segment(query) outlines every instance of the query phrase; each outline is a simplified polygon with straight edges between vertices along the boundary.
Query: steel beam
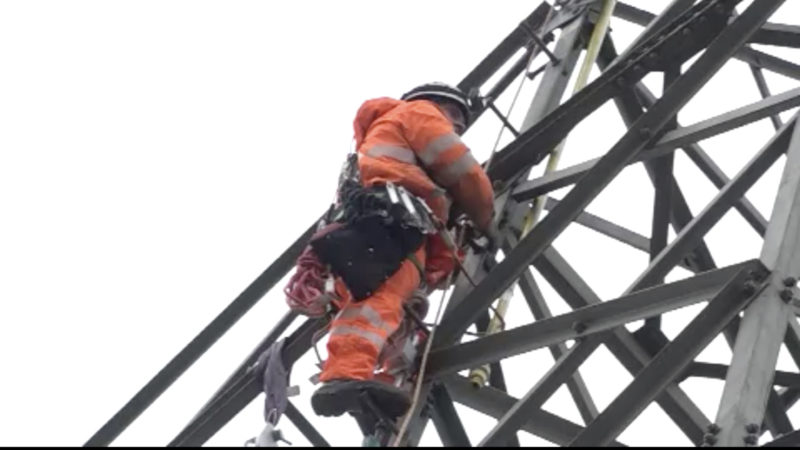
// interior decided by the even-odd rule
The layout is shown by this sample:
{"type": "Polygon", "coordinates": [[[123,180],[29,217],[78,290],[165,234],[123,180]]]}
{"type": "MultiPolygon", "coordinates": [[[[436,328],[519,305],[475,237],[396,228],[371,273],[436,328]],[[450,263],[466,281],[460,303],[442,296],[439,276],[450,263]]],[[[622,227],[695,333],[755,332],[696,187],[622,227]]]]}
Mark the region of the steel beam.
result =
{"type": "MultiPolygon", "coordinates": [[[[750,66],[751,71],[755,81],[760,94],[762,98],[768,98],[772,95],[770,91],[763,73],[763,71],[761,68],[754,66],[750,66]]],[[[776,131],[782,126],[782,121],[777,113],[770,116],[770,119],[776,131]]]]}
{"type": "MultiPolygon", "coordinates": [[[[684,212],[692,215],[689,209],[673,175],[674,163],[674,152],[644,163],[652,177],[652,183],[655,191],[653,208],[651,232],[651,246],[649,254],[651,261],[667,246],[670,223],[680,207],[685,207],[684,212]],[[677,202],[680,203],[677,208],[673,205],[677,202]]],[[[666,91],[671,83],[680,75],[680,65],[665,71],[664,76],[663,90],[666,91]]],[[[651,328],[660,329],[661,323],[661,315],[646,319],[644,326],[651,328]]],[[[714,264],[710,252],[703,242],[702,249],[706,253],[696,251],[698,256],[702,256],[710,264],[714,264]]],[[[664,129],[673,131],[678,125],[676,114],[668,123],[664,129]]],[[[663,284],[663,278],[652,284],[663,284]]]]}
{"type": "MultiPolygon", "coordinates": [[[[762,433],[768,430],[774,435],[782,434],[793,429],[791,422],[786,413],[786,409],[784,403],[776,392],[770,387],[768,391],[768,395],[767,404],[764,417],[763,424],[760,428],[762,433]]],[[[723,333],[728,344],[733,351],[735,344],[741,322],[739,317],[735,317],[723,333]]]]}
{"type": "MultiPolygon", "coordinates": [[[[583,211],[578,216],[574,222],[599,233],[644,252],[650,252],[650,241],[647,237],[614,223],[596,215],[583,211]]],[[[545,210],[551,210],[557,206],[560,201],[548,196],[544,206],[545,210]]],[[[681,267],[692,272],[697,272],[697,269],[684,260],[680,264],[681,267]]]]}
{"type": "Polygon", "coordinates": [[[753,37],[750,43],[778,46],[800,48],[800,26],[787,24],[767,23],[753,37]]]}
{"type": "Polygon", "coordinates": [[[632,284],[628,291],[638,290],[641,286],[645,286],[669,273],[688,251],[694,248],[700,240],[732,206],[772,165],[786,149],[797,115],[783,127],[733,179],[719,193],[712,202],[685,227],[667,247],[632,284]]]}
{"type": "MultiPolygon", "coordinates": [[[[761,119],[767,118],[772,114],[784,111],[800,105],[800,87],[791,90],[694,124],[666,133],[657,143],[634,159],[631,163],[639,162],[661,156],[678,148],[734,129],[761,119]]],[[[584,176],[596,165],[600,158],[596,158],[519,184],[512,193],[512,198],[517,201],[529,201],[536,197],[570,185],[575,183],[584,176]]]]}
{"type": "Polygon", "coordinates": [[[780,436],[776,438],[772,441],[762,446],[765,447],[800,447],[800,430],[796,430],[786,434],[780,436]]]}
{"type": "MultiPolygon", "coordinates": [[[[761,52],[746,48],[741,48],[733,57],[755,66],[764,68],[791,78],[800,79],[800,66],[782,59],[761,52]]],[[[771,24],[764,24],[761,29],[748,38],[748,42],[758,43],[757,41],[766,39],[765,36],[769,36],[774,41],[775,37],[779,36],[784,39],[785,44],[777,44],[781,45],[794,46],[800,37],[796,32],[798,27],[789,25],[771,24]]],[[[645,27],[655,18],[654,14],[621,2],[615,8],[614,15],[628,21],[645,27]]]]}
{"type": "MultiPolygon", "coordinates": [[[[584,211],[579,214],[575,220],[575,222],[606,236],[644,252],[650,252],[650,241],[647,237],[614,223],[593,214],[584,211]]],[[[544,206],[545,210],[552,210],[561,202],[549,196],[544,206]]]]}
{"type": "Polygon", "coordinates": [[[717,444],[722,446],[741,445],[743,441],[748,444],[753,444],[751,434],[756,434],[763,420],[768,396],[771,390],[779,349],[786,332],[788,320],[792,315],[791,307],[787,304],[797,293],[794,280],[790,283],[784,280],[800,272],[800,159],[800,126],[792,125],[793,131],[787,154],[787,161],[761,254],[761,260],[773,273],[771,284],[745,312],[738,334],[716,421],[720,428],[717,444]]]}
{"type": "Polygon", "coordinates": [[[463,425],[453,404],[453,401],[447,389],[444,385],[437,383],[432,387],[431,394],[431,417],[444,446],[447,447],[472,447],[463,425]]]}
{"type": "MultiPolygon", "coordinates": [[[[477,390],[466,378],[459,376],[448,376],[444,380],[449,391],[455,401],[477,411],[498,419],[520,400],[488,386],[477,390]]],[[[579,425],[540,409],[531,413],[520,429],[561,446],[568,444],[584,428],[579,425]]],[[[619,447],[624,446],[615,440],[610,446],[619,447]]]]}
{"type": "Polygon", "coordinates": [[[289,401],[285,413],[286,417],[289,419],[314,447],[330,447],[330,445],[327,441],[294,405],[291,401],[289,401]]]}
{"type": "Polygon", "coordinates": [[[479,88],[487,81],[520,49],[528,45],[530,38],[526,29],[539,29],[547,18],[552,8],[547,2],[543,2],[527,17],[480,62],[457,86],[462,90],[467,93],[472,89],[479,88]]]}
{"type": "Polygon", "coordinates": [[[734,57],[756,67],[767,69],[771,71],[796,80],[800,80],[800,65],[793,63],[766,53],[748,48],[742,48],[734,57]]]}
{"type": "MultiPolygon", "coordinates": [[[[709,179],[718,189],[722,189],[730,180],[725,174],[697,143],[691,143],[683,146],[685,153],[693,162],[709,179]]],[[[746,221],[752,226],[759,236],[763,236],[766,231],[766,220],[750,201],[744,196],[736,203],[735,207],[746,221]]],[[[645,108],[649,108],[656,100],[655,96],[640,82],[634,88],[637,95],[645,108]]],[[[773,118],[776,114],[769,116],[773,118]]]]}
{"type": "MultiPolygon", "coordinates": [[[[577,273],[556,250],[550,247],[535,264],[536,268],[567,303],[575,309],[602,303],[600,299],[577,273]]],[[[692,442],[699,445],[702,440],[705,427],[711,422],[703,413],[677,385],[673,384],[666,388],[665,392],[655,400],[692,442]]],[[[612,336],[606,341],[606,345],[611,352],[634,377],[639,373],[651,359],[650,355],[632,335],[623,326],[615,329],[612,336]]]]}
{"type": "MultiPolygon", "coordinates": [[[[294,265],[296,259],[304,249],[308,240],[315,230],[316,221],[292,244],[257,278],[173,358],[105,424],[83,445],[88,446],[107,446],[121,433],[196,361],[279,281],[283,278],[294,265]]],[[[281,322],[285,326],[289,325],[285,322],[281,322]]]]}
{"type": "MultiPolygon", "coordinates": [[[[725,380],[727,372],[729,369],[729,365],[710,363],[694,362],[688,368],[683,377],[699,377],[712,379],[725,380]]],[[[773,385],[783,387],[800,388],[800,374],[781,371],[776,371],[773,381],[773,385]]]]}
{"type": "MultiPolygon", "coordinates": [[[[586,385],[578,370],[567,381],[567,387],[576,405],[584,423],[590,423],[598,414],[598,410],[586,385]]],[[[530,308],[534,316],[537,321],[545,320],[553,317],[552,313],[547,305],[545,300],[535,281],[531,272],[528,269],[519,280],[520,289],[530,308]]],[[[562,342],[548,347],[554,359],[559,360],[567,351],[566,344],[562,342]]]]}
{"type": "Polygon", "coordinates": [[[626,57],[642,42],[653,36],[663,29],[669,23],[677,18],[694,4],[694,0],[672,0],[657,17],[648,12],[631,7],[618,1],[612,14],[617,16],[628,13],[633,15],[637,22],[645,26],[645,28],[623,52],[615,60],[620,60],[626,57]]]}
{"type": "Polygon", "coordinates": [[[484,439],[480,442],[478,446],[502,446],[525,422],[531,413],[539,409],[554,394],[557,389],[569,379],[578,368],[596,349],[602,341],[602,336],[591,336],[579,340],[568,350],[531,390],[508,410],[484,439]]]}
{"type": "Polygon", "coordinates": [[[749,270],[757,270],[759,277],[766,277],[768,272],[764,267],[738,272],[695,319],[642,370],[625,390],[575,439],[571,442],[569,446],[601,446],[606,445],[620,434],[680,373],[724,328],[754,297],[754,290],[763,289],[765,285],[753,286],[750,291],[745,286],[747,282],[756,284],[754,279],[750,277],[749,270]]]}
{"type": "Polygon", "coordinates": [[[572,312],[480,338],[461,344],[432,351],[427,376],[434,377],[480,365],[568,340],[612,329],[634,321],[704,301],[715,294],[730,278],[732,274],[737,273],[745,266],[751,266],[752,262],[700,274],[687,279],[637,291],[617,299],[579,308],[572,312]]]}

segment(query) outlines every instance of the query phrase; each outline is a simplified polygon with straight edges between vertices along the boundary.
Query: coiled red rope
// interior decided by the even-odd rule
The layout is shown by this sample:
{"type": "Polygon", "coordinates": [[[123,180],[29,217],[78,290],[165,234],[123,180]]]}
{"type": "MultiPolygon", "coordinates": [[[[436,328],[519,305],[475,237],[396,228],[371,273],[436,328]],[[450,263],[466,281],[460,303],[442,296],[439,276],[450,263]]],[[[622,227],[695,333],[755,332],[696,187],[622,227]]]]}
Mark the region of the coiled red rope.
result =
{"type": "MultiPolygon", "coordinates": [[[[327,305],[335,294],[326,292],[326,281],[331,275],[329,270],[318,258],[311,245],[308,245],[297,259],[295,272],[284,289],[287,303],[292,310],[310,317],[322,317],[327,311],[327,305]]],[[[324,227],[312,236],[311,240],[318,239],[342,225],[334,222],[324,227]]]]}

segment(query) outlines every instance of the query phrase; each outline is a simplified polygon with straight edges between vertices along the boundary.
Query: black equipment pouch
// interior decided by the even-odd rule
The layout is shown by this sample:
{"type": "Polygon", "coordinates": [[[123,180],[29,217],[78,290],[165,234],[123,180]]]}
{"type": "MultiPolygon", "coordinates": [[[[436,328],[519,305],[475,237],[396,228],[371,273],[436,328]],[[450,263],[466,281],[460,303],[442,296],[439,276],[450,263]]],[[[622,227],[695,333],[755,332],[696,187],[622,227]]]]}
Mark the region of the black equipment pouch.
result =
{"type": "Polygon", "coordinates": [[[399,270],[401,264],[421,246],[425,235],[436,232],[433,214],[425,202],[402,187],[389,183],[366,188],[362,186],[357,161],[357,154],[351,153],[348,157],[340,173],[336,204],[327,214],[326,223],[337,222],[345,225],[309,242],[320,261],[328,265],[334,275],[341,277],[356,301],[364,300],[374,293],[387,279],[399,270]]]}
{"type": "Polygon", "coordinates": [[[396,221],[387,224],[385,218],[377,215],[370,215],[331,232],[310,243],[322,262],[329,264],[333,273],[341,277],[356,301],[364,300],[370,296],[392,275],[398,270],[405,259],[422,245],[424,234],[417,228],[409,227],[396,221]]]}

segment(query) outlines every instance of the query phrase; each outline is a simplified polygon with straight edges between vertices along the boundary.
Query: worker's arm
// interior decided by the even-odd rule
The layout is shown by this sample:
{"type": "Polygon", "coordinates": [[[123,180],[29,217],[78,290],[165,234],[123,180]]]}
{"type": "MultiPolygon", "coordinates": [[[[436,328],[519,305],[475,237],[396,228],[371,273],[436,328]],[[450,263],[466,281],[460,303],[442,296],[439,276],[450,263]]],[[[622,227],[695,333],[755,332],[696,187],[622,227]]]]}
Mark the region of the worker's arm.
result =
{"type": "Polygon", "coordinates": [[[491,222],[493,211],[493,192],[491,183],[483,169],[454,130],[452,125],[433,103],[419,101],[409,104],[402,120],[403,134],[425,169],[436,183],[446,189],[460,208],[464,211],[480,230],[487,230],[491,222]]]}

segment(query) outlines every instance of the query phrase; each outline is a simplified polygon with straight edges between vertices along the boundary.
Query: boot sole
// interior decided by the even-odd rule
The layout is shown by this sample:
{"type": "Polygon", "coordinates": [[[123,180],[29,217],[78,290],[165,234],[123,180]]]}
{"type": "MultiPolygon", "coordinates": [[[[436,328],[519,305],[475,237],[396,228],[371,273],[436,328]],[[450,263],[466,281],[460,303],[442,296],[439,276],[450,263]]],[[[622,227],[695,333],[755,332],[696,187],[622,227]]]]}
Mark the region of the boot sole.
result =
{"type": "Polygon", "coordinates": [[[378,406],[384,409],[385,413],[394,418],[398,417],[405,413],[410,405],[410,401],[406,395],[392,387],[387,387],[378,382],[371,382],[365,386],[364,381],[341,381],[328,389],[324,386],[314,393],[311,399],[312,407],[317,415],[326,417],[339,416],[347,412],[362,412],[362,406],[360,398],[361,392],[367,391],[378,406]]]}

